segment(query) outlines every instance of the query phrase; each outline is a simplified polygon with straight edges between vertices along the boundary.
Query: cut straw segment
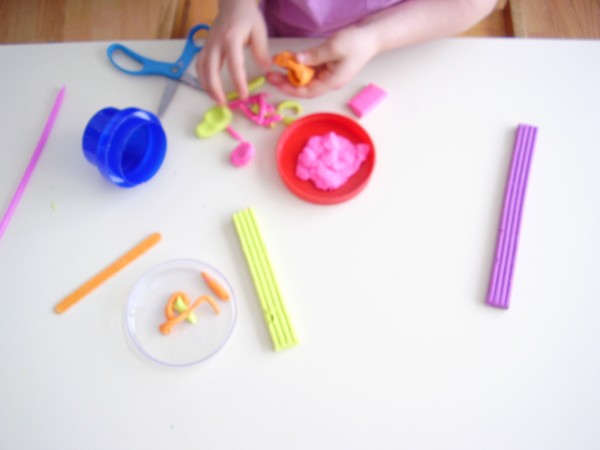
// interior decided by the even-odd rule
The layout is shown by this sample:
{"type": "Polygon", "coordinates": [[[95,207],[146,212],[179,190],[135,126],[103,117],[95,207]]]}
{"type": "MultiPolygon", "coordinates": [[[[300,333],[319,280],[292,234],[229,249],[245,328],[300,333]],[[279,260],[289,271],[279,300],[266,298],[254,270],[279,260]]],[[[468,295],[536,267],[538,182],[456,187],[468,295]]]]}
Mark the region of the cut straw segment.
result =
{"type": "Polygon", "coordinates": [[[510,296],[524,202],[527,184],[537,133],[537,128],[533,126],[520,124],[517,130],[512,158],[504,196],[504,201],[496,245],[495,256],[489,283],[486,304],[496,307],[507,309],[510,303],[510,296]]]}
{"type": "Polygon", "coordinates": [[[54,125],[64,98],[66,88],[64,85],[60,90],[57,96],[39,140],[26,169],[16,190],[0,222],[0,238],[2,237],[20,201],[39,160],[54,125]]]}
{"type": "Polygon", "coordinates": [[[253,208],[248,208],[234,214],[233,219],[251,274],[271,338],[276,351],[282,350],[295,346],[298,342],[283,301],[279,287],[277,282],[258,226],[253,208]]]}
{"type": "Polygon", "coordinates": [[[64,312],[108,279],[152,247],[160,240],[161,236],[159,233],[154,233],[146,238],[133,248],[112,263],[100,272],[83,284],[55,306],[54,310],[58,315],[64,312]]]}

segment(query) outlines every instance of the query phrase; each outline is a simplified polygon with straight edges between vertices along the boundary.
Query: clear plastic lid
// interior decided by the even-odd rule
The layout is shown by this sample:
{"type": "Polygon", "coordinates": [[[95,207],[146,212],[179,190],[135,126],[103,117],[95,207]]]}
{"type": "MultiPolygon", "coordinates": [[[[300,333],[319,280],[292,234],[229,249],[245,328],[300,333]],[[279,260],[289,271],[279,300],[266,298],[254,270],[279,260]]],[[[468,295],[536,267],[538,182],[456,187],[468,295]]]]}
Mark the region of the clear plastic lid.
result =
{"type": "Polygon", "coordinates": [[[135,285],[126,304],[125,321],[127,332],[135,347],[152,360],[158,363],[174,367],[182,367],[194,365],[203,362],[218,352],[228,340],[232,333],[236,319],[236,298],[229,282],[218,270],[206,263],[190,259],[180,259],[162,263],[147,272],[135,285]],[[165,310],[170,297],[177,292],[185,292],[192,304],[201,295],[209,295],[215,299],[220,311],[217,315],[208,303],[204,303],[195,309],[196,323],[192,324],[186,320],[173,326],[172,331],[166,335],[159,330],[160,325],[167,321],[165,310]],[[228,291],[230,299],[225,301],[219,299],[203,279],[202,272],[206,272],[228,291]]]}

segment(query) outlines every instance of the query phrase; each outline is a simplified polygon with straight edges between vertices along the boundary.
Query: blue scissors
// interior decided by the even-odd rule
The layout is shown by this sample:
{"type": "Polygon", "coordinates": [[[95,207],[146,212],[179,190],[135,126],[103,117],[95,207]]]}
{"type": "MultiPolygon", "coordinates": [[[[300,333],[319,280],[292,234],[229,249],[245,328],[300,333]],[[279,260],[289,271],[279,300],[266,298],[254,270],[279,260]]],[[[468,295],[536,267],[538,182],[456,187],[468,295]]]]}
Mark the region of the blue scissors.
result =
{"type": "Polygon", "coordinates": [[[187,73],[185,71],[196,55],[202,49],[202,45],[197,45],[194,39],[195,34],[201,30],[210,30],[209,26],[204,24],[200,24],[193,27],[188,34],[184,49],[180,57],[174,63],[162,62],[150,59],[142,56],[122,44],[111,44],[107,49],[108,58],[113,65],[122,72],[132,75],[157,75],[164,76],[168,78],[157,113],[159,117],[163,114],[171,100],[180,82],[188,85],[195,89],[204,91],[198,79],[187,73]],[[124,54],[130,60],[142,66],[136,70],[129,69],[118,62],[124,54]],[[119,58],[115,58],[115,54],[123,53],[119,58]]]}

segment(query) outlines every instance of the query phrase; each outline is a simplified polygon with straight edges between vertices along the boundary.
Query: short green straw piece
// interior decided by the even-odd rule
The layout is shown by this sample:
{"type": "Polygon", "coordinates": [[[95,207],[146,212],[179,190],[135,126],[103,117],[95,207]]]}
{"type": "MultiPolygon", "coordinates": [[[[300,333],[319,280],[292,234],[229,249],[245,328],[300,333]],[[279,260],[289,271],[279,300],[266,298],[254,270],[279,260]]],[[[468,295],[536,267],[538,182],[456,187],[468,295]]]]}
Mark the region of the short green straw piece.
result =
{"type": "Polygon", "coordinates": [[[251,274],[261,305],[266,323],[276,351],[294,347],[298,342],[283,301],[279,287],[274,275],[271,263],[258,226],[253,208],[248,208],[234,214],[233,219],[251,274]]]}

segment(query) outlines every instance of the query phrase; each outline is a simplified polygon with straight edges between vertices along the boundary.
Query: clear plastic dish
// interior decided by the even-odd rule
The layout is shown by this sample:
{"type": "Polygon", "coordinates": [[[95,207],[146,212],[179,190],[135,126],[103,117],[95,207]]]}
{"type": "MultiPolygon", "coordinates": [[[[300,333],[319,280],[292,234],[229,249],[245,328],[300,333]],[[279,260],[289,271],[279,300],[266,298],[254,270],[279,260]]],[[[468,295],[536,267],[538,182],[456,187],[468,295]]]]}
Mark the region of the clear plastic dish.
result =
{"type": "Polygon", "coordinates": [[[186,367],[203,362],[218,352],[228,340],[232,333],[236,319],[236,298],[229,282],[218,270],[206,263],[190,259],[181,259],[163,262],[143,275],[133,288],[126,305],[125,318],[126,329],[134,346],[150,359],[158,363],[174,367],[186,367]],[[221,312],[217,315],[206,302],[194,310],[197,319],[196,325],[185,321],[174,326],[170,334],[164,336],[158,327],[166,321],[165,308],[171,295],[178,291],[186,292],[192,304],[200,295],[209,295],[215,299],[221,312]],[[204,271],[214,278],[230,293],[230,299],[226,301],[219,300],[206,283],[200,273],[204,271]]]}

